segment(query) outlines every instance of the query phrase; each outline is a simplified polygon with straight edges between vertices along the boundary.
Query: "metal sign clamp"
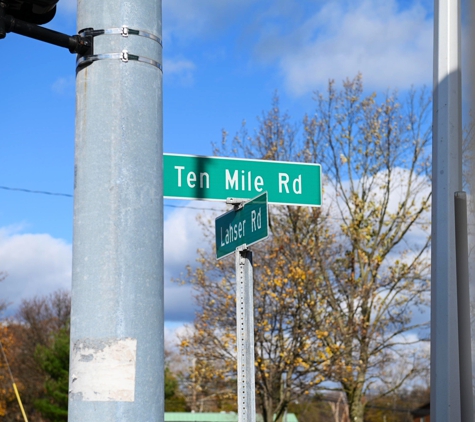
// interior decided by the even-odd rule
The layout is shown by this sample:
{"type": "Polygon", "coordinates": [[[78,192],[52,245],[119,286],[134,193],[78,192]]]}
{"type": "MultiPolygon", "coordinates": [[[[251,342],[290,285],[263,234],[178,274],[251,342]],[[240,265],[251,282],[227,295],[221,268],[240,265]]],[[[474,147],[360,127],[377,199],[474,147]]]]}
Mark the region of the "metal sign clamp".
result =
{"type": "Polygon", "coordinates": [[[226,204],[229,205],[233,205],[235,211],[242,209],[244,207],[245,203],[249,201],[249,199],[246,199],[229,197],[226,200],[226,204]]]}
{"type": "Polygon", "coordinates": [[[238,253],[243,251],[248,250],[248,246],[246,244],[242,244],[242,245],[236,247],[235,252],[238,253]]]}

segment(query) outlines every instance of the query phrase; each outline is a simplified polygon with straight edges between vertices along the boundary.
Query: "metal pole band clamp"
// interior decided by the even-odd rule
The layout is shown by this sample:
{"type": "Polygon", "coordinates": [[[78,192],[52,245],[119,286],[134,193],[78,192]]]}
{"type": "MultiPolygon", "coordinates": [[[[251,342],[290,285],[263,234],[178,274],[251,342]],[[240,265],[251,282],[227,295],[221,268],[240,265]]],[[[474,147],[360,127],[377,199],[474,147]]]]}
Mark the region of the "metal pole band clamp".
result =
{"type": "Polygon", "coordinates": [[[95,30],[92,28],[86,28],[79,31],[79,35],[84,36],[89,36],[94,37],[102,35],[120,35],[124,37],[128,37],[130,35],[134,35],[144,37],[152,40],[156,42],[162,46],[162,40],[157,36],[153,34],[143,30],[132,29],[125,25],[121,26],[123,27],[117,28],[112,28],[95,30]]]}
{"type": "Polygon", "coordinates": [[[149,58],[132,54],[130,54],[126,49],[119,53],[112,53],[94,54],[94,37],[102,35],[120,35],[123,37],[127,37],[130,35],[134,35],[144,37],[153,40],[162,46],[162,40],[157,36],[146,31],[133,29],[125,26],[118,28],[114,28],[95,30],[92,28],[87,28],[79,31],[79,35],[85,38],[89,38],[91,42],[91,47],[90,51],[92,54],[79,55],[76,62],[76,72],[96,61],[110,59],[118,59],[125,63],[129,61],[137,61],[154,66],[163,71],[161,63],[149,58]]]}
{"type": "Polygon", "coordinates": [[[130,28],[124,25],[120,28],[111,28],[103,30],[103,35],[120,35],[124,37],[128,37],[130,35],[135,35],[145,37],[157,42],[162,46],[162,42],[159,37],[151,33],[142,30],[138,30],[130,28]]]}
{"type": "Polygon", "coordinates": [[[77,68],[82,67],[90,64],[95,61],[113,59],[120,60],[125,63],[129,61],[137,61],[155,66],[162,71],[162,67],[160,63],[154,60],[147,58],[131,54],[126,50],[121,51],[123,52],[117,53],[109,53],[85,56],[78,58],[77,63],[77,68]]]}

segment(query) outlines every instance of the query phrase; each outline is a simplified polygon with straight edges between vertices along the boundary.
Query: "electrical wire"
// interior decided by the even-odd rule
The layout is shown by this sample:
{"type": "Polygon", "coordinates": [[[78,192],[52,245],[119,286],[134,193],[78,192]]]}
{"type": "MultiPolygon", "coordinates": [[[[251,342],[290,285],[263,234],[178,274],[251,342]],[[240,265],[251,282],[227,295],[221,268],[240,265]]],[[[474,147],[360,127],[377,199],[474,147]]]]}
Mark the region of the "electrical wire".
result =
{"type": "MultiPolygon", "coordinates": [[[[28,193],[40,194],[54,196],[59,196],[72,198],[74,196],[71,194],[61,193],[45,191],[33,190],[21,188],[16,188],[4,186],[0,186],[0,189],[12,191],[16,191],[28,193]]],[[[164,204],[165,207],[178,208],[182,208],[198,210],[205,210],[216,211],[220,212],[223,210],[214,208],[202,207],[184,206],[169,204],[164,204]]]]}
{"type": "Polygon", "coordinates": [[[48,195],[57,196],[69,197],[73,197],[74,196],[70,194],[60,193],[56,193],[52,192],[44,191],[31,190],[22,188],[15,188],[3,186],[0,186],[0,189],[14,191],[19,191],[28,193],[32,193],[48,195]]]}
{"type": "MultiPolygon", "coordinates": [[[[0,186],[0,189],[12,191],[18,191],[28,193],[42,194],[46,195],[68,197],[72,198],[74,196],[70,194],[33,190],[21,188],[15,188],[3,186],[0,186]]],[[[174,208],[179,208],[196,210],[203,211],[211,211],[222,212],[223,209],[212,208],[206,207],[197,207],[186,205],[163,204],[165,207],[174,208]]],[[[339,217],[327,217],[327,219],[334,220],[343,221],[343,218],[339,217]]],[[[419,222],[415,222],[416,225],[422,225],[424,226],[431,223],[427,222],[419,222]]]]}

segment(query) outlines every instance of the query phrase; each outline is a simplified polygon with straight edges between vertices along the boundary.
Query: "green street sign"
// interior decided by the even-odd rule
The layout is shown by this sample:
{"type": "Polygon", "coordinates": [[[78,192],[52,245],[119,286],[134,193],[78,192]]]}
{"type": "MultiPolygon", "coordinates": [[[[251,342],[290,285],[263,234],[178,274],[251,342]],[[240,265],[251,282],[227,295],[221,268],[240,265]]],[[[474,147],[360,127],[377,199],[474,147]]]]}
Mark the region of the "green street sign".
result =
{"type": "Polygon", "coordinates": [[[216,248],[217,259],[220,259],[234,252],[237,247],[244,245],[249,246],[261,240],[265,239],[268,235],[268,217],[267,192],[265,192],[245,204],[239,210],[232,210],[220,216],[215,219],[215,226],[216,248]]]}
{"type": "Polygon", "coordinates": [[[164,194],[165,198],[212,200],[223,201],[230,197],[251,199],[267,190],[269,203],[279,204],[309,206],[321,206],[321,168],[320,164],[297,163],[229,158],[182,155],[172,154],[164,154],[163,158],[164,166],[164,194]]]}

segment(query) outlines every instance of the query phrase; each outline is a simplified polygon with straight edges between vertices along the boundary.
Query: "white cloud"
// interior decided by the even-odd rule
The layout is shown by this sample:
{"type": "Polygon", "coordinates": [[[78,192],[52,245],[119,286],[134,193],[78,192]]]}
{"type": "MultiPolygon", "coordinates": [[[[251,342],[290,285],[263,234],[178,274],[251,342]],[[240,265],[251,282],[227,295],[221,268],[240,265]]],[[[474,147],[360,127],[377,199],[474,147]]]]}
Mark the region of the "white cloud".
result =
{"type": "MultiPolygon", "coordinates": [[[[296,96],[305,95],[317,89],[324,89],[329,78],[339,81],[362,72],[367,87],[377,90],[408,87],[412,84],[431,84],[432,74],[432,59],[433,27],[430,2],[419,0],[410,3],[399,0],[345,0],[329,1],[256,0],[163,0],[163,35],[165,46],[173,45],[173,51],[179,51],[192,46],[212,51],[217,41],[234,55],[236,47],[244,51],[254,51],[250,65],[255,60],[270,66],[271,72],[279,72],[288,91],[296,96]],[[213,40],[213,46],[203,45],[203,39],[213,40]]],[[[188,59],[174,57],[166,59],[164,64],[165,76],[186,86],[192,85],[196,64],[188,59]]],[[[66,0],[61,6],[68,13],[76,9],[76,0],[66,0]]]]}
{"type": "Polygon", "coordinates": [[[165,219],[164,234],[164,251],[166,267],[165,270],[165,278],[168,280],[173,277],[177,277],[184,271],[187,264],[195,265],[196,253],[198,249],[206,246],[203,237],[202,229],[196,218],[199,212],[199,208],[205,208],[210,206],[203,202],[189,202],[186,208],[177,208],[165,219]]]}
{"type": "Polygon", "coordinates": [[[190,356],[187,356],[181,353],[179,346],[182,338],[190,336],[193,330],[191,325],[185,325],[181,323],[166,323],[164,329],[165,349],[170,355],[166,359],[166,363],[171,369],[174,372],[186,371],[189,367],[191,363],[190,356]]]}
{"type": "Polygon", "coordinates": [[[257,0],[202,0],[198,1],[194,0],[163,0],[163,38],[166,40],[171,38],[186,39],[199,35],[204,36],[214,33],[217,30],[225,28],[235,20],[237,16],[245,11],[247,5],[251,4],[257,0]]]}
{"type": "Polygon", "coordinates": [[[61,0],[58,5],[58,10],[65,13],[72,14],[76,13],[78,0],[61,0]]]}
{"type": "Polygon", "coordinates": [[[178,347],[180,341],[180,337],[187,336],[191,334],[192,330],[191,326],[181,323],[166,323],[164,328],[164,332],[165,342],[167,346],[173,349],[178,347]]]}
{"type": "Polygon", "coordinates": [[[75,77],[71,75],[70,76],[64,77],[60,77],[53,83],[51,89],[52,87],[53,92],[61,96],[65,95],[74,97],[75,93],[75,77]]]}
{"type": "Polygon", "coordinates": [[[257,56],[266,63],[277,62],[289,91],[296,95],[302,95],[317,89],[323,89],[330,78],[339,81],[362,72],[367,86],[373,89],[405,88],[413,84],[430,84],[432,76],[432,19],[427,17],[429,12],[417,1],[408,8],[401,11],[396,0],[365,0],[356,2],[329,2],[290,32],[276,25],[261,34],[261,38],[255,49],[257,56]]]}
{"type": "Polygon", "coordinates": [[[178,278],[186,273],[186,264],[196,268],[197,249],[208,249],[210,246],[203,233],[202,225],[196,220],[199,213],[210,219],[207,228],[214,234],[214,214],[219,214],[215,211],[209,211],[205,209],[225,209],[220,203],[213,203],[202,201],[196,201],[187,203],[184,208],[178,208],[168,215],[165,221],[164,232],[165,286],[165,304],[166,320],[171,321],[190,321],[194,319],[195,307],[192,298],[192,290],[190,284],[181,284],[171,281],[172,278],[178,278]]]}
{"type": "MultiPolygon", "coordinates": [[[[0,285],[1,299],[11,303],[9,313],[15,312],[22,299],[29,299],[37,295],[46,295],[58,289],[70,290],[71,286],[72,260],[72,250],[71,245],[61,239],[54,238],[48,234],[40,234],[22,233],[22,226],[0,228],[0,271],[8,272],[8,276],[0,285]]],[[[191,321],[194,317],[195,310],[191,294],[191,286],[172,282],[171,278],[178,278],[186,269],[186,264],[196,265],[197,249],[207,247],[208,243],[204,240],[201,227],[195,219],[201,208],[219,208],[219,205],[202,202],[191,202],[188,208],[178,208],[168,215],[164,225],[165,255],[165,315],[167,321],[191,321]]]]}
{"type": "Polygon", "coordinates": [[[163,62],[164,77],[169,78],[173,81],[175,81],[184,86],[189,86],[193,84],[194,80],[194,72],[196,68],[195,64],[191,61],[186,59],[171,59],[165,58],[163,62]]]}
{"type": "Polygon", "coordinates": [[[48,234],[22,234],[10,228],[1,228],[0,233],[0,270],[8,273],[8,277],[1,283],[2,298],[12,303],[12,308],[18,306],[22,299],[26,299],[38,295],[46,295],[58,289],[71,289],[71,261],[72,257],[71,246],[62,240],[53,238],[48,234]]]}

